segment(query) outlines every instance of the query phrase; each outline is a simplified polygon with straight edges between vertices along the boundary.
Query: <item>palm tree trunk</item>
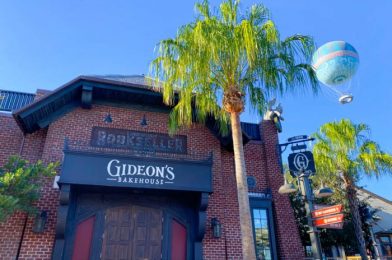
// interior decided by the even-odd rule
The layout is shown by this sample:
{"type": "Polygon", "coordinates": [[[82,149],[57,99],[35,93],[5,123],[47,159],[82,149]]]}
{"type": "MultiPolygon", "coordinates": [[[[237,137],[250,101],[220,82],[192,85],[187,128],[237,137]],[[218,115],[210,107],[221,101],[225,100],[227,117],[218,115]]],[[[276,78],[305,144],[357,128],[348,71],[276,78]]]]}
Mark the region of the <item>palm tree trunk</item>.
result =
{"type": "Polygon", "coordinates": [[[359,250],[362,260],[367,260],[366,247],[365,240],[363,235],[362,226],[362,222],[359,214],[358,207],[358,202],[357,200],[356,191],[353,184],[351,180],[348,176],[345,176],[346,187],[347,191],[347,197],[349,204],[350,212],[352,216],[352,219],[355,233],[359,250]]]}
{"type": "Polygon", "coordinates": [[[252,260],[256,259],[251,219],[251,215],[249,202],[248,191],[246,176],[246,171],[244,154],[242,136],[242,132],[240,122],[240,113],[234,112],[230,113],[231,119],[232,133],[234,154],[235,164],[235,171],[237,187],[237,193],[239,206],[241,237],[242,241],[243,259],[248,260],[252,260]]]}

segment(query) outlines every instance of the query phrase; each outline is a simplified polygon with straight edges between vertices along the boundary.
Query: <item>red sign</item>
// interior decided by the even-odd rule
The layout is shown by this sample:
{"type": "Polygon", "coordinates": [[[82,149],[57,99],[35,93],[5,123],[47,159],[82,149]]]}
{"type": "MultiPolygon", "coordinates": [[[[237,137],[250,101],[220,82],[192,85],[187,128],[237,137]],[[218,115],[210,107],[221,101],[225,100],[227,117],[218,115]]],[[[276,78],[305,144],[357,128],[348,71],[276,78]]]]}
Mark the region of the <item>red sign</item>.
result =
{"type": "Polygon", "coordinates": [[[312,211],[312,216],[313,218],[317,218],[330,215],[337,214],[342,212],[342,204],[338,204],[333,206],[321,208],[316,210],[312,211]]]}
{"type": "Polygon", "coordinates": [[[339,223],[343,222],[344,216],[344,214],[336,214],[338,215],[334,215],[320,218],[314,220],[313,222],[315,227],[321,227],[332,224],[339,223]]]}
{"type": "Polygon", "coordinates": [[[334,229],[343,229],[343,225],[344,223],[343,222],[339,223],[331,224],[319,227],[319,228],[334,229]]]}

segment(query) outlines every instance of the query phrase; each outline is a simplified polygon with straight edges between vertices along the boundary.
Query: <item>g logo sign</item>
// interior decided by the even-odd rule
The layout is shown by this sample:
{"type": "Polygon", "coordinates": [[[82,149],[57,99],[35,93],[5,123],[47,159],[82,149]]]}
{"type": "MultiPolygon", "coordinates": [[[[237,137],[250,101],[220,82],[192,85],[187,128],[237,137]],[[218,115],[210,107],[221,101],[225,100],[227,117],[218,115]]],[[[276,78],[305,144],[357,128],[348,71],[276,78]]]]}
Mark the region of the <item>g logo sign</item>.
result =
{"type": "Polygon", "coordinates": [[[309,151],[302,151],[304,152],[292,153],[288,156],[288,164],[290,172],[293,176],[295,176],[301,172],[307,174],[311,174],[315,172],[315,168],[313,156],[311,152],[309,151]]]}
{"type": "Polygon", "coordinates": [[[302,153],[297,153],[294,158],[294,160],[293,162],[295,167],[300,171],[300,170],[304,170],[308,168],[309,163],[309,159],[302,153]]]}

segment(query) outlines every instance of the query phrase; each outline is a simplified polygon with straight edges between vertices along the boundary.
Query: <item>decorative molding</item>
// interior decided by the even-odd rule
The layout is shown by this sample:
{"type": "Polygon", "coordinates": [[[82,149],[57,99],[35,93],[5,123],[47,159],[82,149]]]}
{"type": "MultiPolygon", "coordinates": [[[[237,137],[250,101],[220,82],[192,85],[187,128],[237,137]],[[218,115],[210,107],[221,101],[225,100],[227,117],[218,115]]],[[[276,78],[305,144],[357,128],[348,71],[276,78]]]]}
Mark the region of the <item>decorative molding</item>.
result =
{"type": "Polygon", "coordinates": [[[198,211],[198,215],[197,224],[198,222],[197,229],[197,235],[196,233],[197,240],[201,242],[204,237],[206,228],[206,222],[207,216],[206,211],[208,206],[208,202],[209,194],[207,193],[201,193],[200,196],[199,207],[198,211]]]}
{"type": "Polygon", "coordinates": [[[260,192],[248,192],[248,196],[251,198],[260,199],[264,199],[271,200],[272,198],[272,192],[270,188],[267,188],[260,192]]]}

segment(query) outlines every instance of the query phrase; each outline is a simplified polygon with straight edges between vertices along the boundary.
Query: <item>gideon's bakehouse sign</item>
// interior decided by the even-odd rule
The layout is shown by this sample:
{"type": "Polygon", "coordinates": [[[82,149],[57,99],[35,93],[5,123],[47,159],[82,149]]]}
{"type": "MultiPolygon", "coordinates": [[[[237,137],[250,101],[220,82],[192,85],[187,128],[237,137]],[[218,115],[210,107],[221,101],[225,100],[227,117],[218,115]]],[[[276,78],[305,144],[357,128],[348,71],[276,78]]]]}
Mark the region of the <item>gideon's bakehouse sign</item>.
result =
{"type": "Polygon", "coordinates": [[[212,192],[211,169],[211,162],[200,162],[179,160],[135,157],[101,154],[103,155],[70,151],[65,151],[63,165],[59,183],[64,184],[74,184],[104,186],[128,187],[137,188],[180,190],[208,192],[212,192]]]}
{"type": "Polygon", "coordinates": [[[142,164],[125,164],[117,159],[113,159],[108,162],[107,171],[108,175],[107,180],[120,182],[127,183],[152,184],[159,185],[168,184],[172,184],[175,182],[175,178],[174,167],[167,165],[157,166],[142,164]]]}
{"type": "Polygon", "coordinates": [[[149,133],[137,131],[133,131],[124,129],[119,129],[98,127],[94,127],[92,131],[91,145],[95,147],[108,148],[124,149],[128,150],[145,151],[168,153],[187,154],[187,137],[183,135],[172,136],[172,137],[166,134],[156,133],[149,133]]]}

